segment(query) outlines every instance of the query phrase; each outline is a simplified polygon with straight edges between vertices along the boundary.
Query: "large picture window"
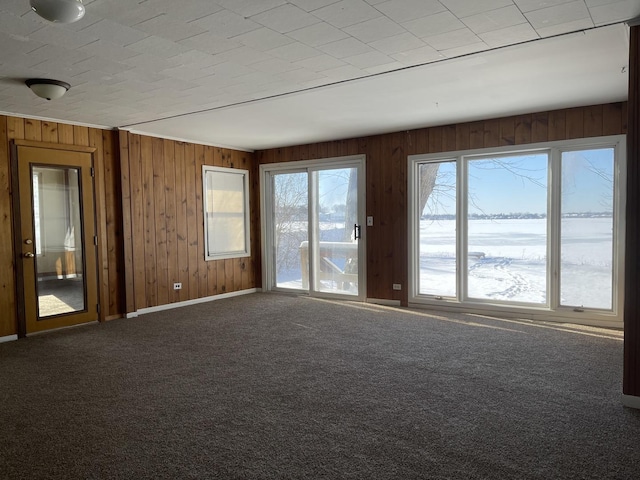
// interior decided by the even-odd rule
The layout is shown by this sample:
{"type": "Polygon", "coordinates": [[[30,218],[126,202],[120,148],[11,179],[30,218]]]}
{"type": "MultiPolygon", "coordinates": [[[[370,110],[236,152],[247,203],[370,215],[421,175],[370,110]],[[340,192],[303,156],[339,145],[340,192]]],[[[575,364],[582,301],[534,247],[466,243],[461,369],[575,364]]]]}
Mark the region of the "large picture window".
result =
{"type": "Polygon", "coordinates": [[[476,310],[516,311],[536,316],[582,319],[603,324],[621,322],[623,267],[624,217],[624,136],[618,136],[526,146],[415,156],[409,158],[411,208],[410,217],[410,302],[436,304],[458,308],[472,307],[476,310]]]}
{"type": "Polygon", "coordinates": [[[203,167],[203,191],[205,240],[206,249],[205,260],[211,260],[249,256],[250,252],[248,171],[246,170],[207,166],[203,167]]]}

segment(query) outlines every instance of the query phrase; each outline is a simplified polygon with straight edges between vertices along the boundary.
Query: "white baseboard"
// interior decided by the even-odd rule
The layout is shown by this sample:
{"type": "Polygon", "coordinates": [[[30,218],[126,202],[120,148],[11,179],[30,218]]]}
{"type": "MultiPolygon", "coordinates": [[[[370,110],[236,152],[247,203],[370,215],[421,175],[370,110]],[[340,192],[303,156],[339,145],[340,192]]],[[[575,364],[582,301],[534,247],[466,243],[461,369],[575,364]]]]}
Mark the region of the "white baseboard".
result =
{"type": "Polygon", "coordinates": [[[189,300],[140,309],[135,312],[130,312],[125,315],[126,318],[134,318],[140,315],[183,307],[203,303],[249,294],[256,293],[261,289],[253,288],[244,290],[237,291],[189,300]]]}
{"type": "Polygon", "coordinates": [[[622,402],[624,406],[631,408],[640,409],[640,397],[636,396],[628,395],[624,395],[623,393],[622,398],[622,402]]]}
{"type": "Polygon", "coordinates": [[[0,343],[1,343],[18,340],[18,335],[14,335],[16,334],[12,335],[0,337],[0,343]]]}
{"type": "Polygon", "coordinates": [[[401,306],[401,301],[397,300],[381,299],[371,298],[367,298],[365,302],[370,303],[388,306],[401,306]]]}

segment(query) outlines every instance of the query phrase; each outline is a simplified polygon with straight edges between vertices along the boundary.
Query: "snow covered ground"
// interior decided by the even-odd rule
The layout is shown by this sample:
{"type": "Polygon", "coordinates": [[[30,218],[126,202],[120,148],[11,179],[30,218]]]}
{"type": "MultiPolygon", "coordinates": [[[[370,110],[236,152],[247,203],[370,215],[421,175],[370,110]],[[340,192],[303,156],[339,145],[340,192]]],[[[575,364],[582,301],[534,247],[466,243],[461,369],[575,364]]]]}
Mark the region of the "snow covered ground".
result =
{"type": "MultiPolygon", "coordinates": [[[[468,297],[475,299],[543,305],[547,303],[547,219],[501,219],[497,220],[469,220],[468,225],[469,234],[468,257],[468,297]]],[[[561,264],[560,268],[561,288],[561,305],[606,309],[612,309],[612,218],[562,218],[561,264]]],[[[456,233],[454,220],[422,220],[420,226],[420,294],[456,296],[456,233]]],[[[278,272],[277,285],[284,288],[302,289],[299,249],[300,242],[306,239],[306,224],[300,226],[301,238],[292,237],[289,244],[281,243],[281,248],[291,249],[293,256],[292,264],[278,272]]],[[[344,224],[321,223],[322,241],[339,240],[344,224]]],[[[326,284],[323,289],[340,291],[341,287],[326,284]]],[[[334,263],[340,266],[344,264],[344,258],[336,258],[334,263]]]]}
{"type": "MultiPolygon", "coordinates": [[[[503,219],[499,220],[470,220],[468,224],[469,237],[468,248],[468,294],[470,298],[523,303],[542,304],[547,303],[547,256],[546,219],[503,219]]],[[[566,305],[610,309],[612,304],[612,218],[564,218],[562,222],[561,259],[561,304],[566,305]]],[[[422,220],[420,227],[420,293],[445,296],[455,296],[456,289],[455,234],[455,220],[422,220]]]]}

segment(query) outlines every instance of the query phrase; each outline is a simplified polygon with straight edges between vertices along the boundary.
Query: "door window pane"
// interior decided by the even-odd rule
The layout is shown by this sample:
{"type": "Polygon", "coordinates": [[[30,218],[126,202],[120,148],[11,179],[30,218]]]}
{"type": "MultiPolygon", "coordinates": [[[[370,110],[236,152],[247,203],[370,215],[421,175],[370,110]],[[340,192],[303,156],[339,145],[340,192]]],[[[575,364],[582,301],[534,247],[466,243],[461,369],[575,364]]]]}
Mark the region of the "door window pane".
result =
{"type": "Polygon", "coordinates": [[[418,177],[417,192],[419,227],[419,294],[456,297],[456,273],[457,268],[456,253],[456,161],[447,162],[436,162],[420,164],[418,168],[418,177]]]}
{"type": "Polygon", "coordinates": [[[273,174],[273,220],[275,280],[276,287],[307,290],[309,286],[309,253],[308,230],[308,175],[306,172],[273,174]]]}
{"type": "Polygon", "coordinates": [[[53,167],[32,167],[33,187],[33,214],[36,227],[36,269],[38,304],[38,318],[85,310],[85,287],[83,267],[82,229],[80,203],[79,169],[75,168],[53,167]]]}
{"type": "Polygon", "coordinates": [[[613,242],[614,148],[562,152],[561,220],[560,301],[562,305],[612,310],[613,270],[613,242]]]}
{"type": "Polygon", "coordinates": [[[543,304],[547,303],[547,181],[548,157],[546,153],[541,153],[469,160],[468,165],[468,196],[467,200],[468,216],[467,220],[468,296],[472,298],[508,302],[543,304]]]}
{"type": "Polygon", "coordinates": [[[317,242],[315,260],[315,270],[317,278],[315,288],[321,292],[330,292],[351,295],[358,295],[358,245],[355,235],[355,226],[358,222],[357,187],[358,183],[357,174],[357,168],[341,168],[314,172],[312,177],[317,184],[317,203],[315,207],[316,236],[317,242]]]}

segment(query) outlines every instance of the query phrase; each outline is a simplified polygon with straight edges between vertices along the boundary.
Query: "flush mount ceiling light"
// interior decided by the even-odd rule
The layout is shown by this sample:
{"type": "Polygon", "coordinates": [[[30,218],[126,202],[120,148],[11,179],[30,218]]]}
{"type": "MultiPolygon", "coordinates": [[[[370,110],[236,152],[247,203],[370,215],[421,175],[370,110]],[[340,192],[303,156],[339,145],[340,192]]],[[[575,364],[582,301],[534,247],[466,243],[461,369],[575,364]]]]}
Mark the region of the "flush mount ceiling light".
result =
{"type": "Polygon", "coordinates": [[[81,19],[85,13],[85,8],[82,3],[82,0],[30,0],[31,9],[42,17],[52,22],[61,23],[72,23],[81,19]]]}
{"type": "Polygon", "coordinates": [[[24,83],[38,96],[48,100],[57,99],[63,96],[70,88],[70,84],[61,81],[49,79],[29,79],[24,83]]]}

